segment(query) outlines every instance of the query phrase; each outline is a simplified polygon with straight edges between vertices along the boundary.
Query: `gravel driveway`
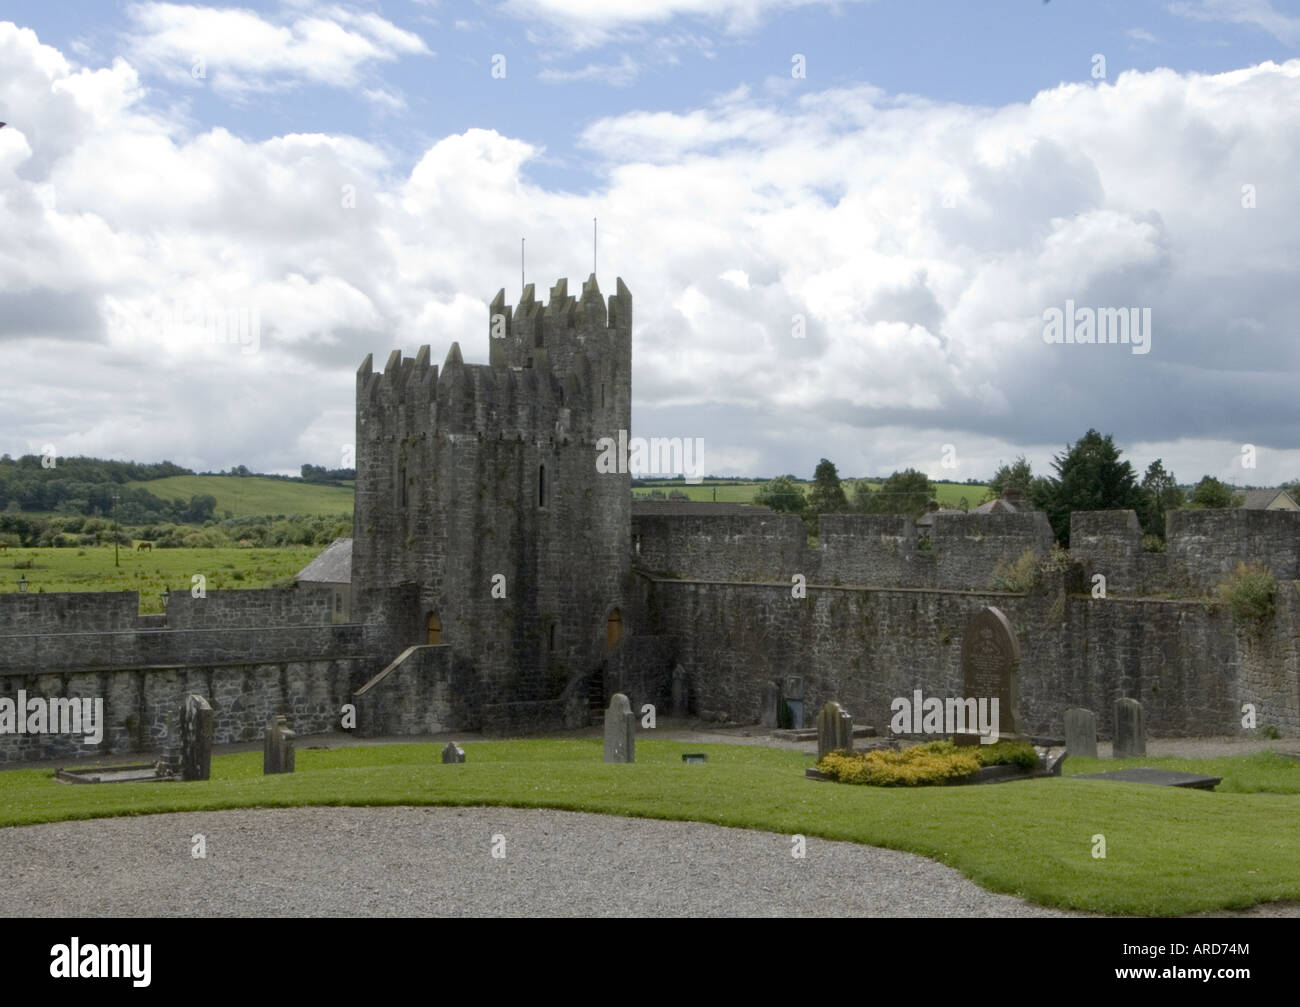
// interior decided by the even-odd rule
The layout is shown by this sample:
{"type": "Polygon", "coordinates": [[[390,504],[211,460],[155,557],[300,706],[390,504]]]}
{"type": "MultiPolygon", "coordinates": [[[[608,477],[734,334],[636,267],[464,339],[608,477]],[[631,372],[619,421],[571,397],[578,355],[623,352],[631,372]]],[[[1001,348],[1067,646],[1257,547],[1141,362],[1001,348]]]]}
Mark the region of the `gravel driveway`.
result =
{"type": "Polygon", "coordinates": [[[808,838],[805,859],[794,859],[790,836],[707,825],[541,810],[493,808],[307,808],[152,815],[0,829],[0,914],[7,916],[668,916],[1068,916],[981,889],[954,870],[908,853],[808,838]],[[206,837],[207,859],[191,857],[191,836],[206,837]],[[492,857],[493,835],[505,836],[504,859],[492,857]]]}

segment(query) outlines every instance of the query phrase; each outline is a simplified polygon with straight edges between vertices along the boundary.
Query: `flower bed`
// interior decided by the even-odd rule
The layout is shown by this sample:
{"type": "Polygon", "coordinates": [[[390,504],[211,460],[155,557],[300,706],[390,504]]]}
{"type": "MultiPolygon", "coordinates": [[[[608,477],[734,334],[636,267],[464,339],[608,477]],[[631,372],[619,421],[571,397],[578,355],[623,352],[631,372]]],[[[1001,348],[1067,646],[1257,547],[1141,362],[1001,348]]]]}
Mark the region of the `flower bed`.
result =
{"type": "Polygon", "coordinates": [[[896,750],[877,750],[854,754],[833,751],[816,763],[816,770],[825,778],[844,783],[884,786],[915,786],[938,785],[965,781],[987,766],[1017,766],[1029,774],[1040,767],[1039,755],[1031,744],[1017,742],[999,742],[992,745],[957,746],[952,741],[942,740],[896,750]]]}

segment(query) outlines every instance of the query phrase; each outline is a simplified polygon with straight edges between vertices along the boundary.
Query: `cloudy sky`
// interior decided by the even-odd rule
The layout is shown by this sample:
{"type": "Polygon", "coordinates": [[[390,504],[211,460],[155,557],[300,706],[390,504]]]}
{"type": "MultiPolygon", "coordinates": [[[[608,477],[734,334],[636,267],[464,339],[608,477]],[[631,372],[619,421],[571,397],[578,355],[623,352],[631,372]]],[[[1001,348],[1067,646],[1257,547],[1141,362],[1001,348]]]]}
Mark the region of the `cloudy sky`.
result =
{"type": "Polygon", "coordinates": [[[600,218],[598,281],[607,294],[621,275],[634,295],[634,435],[704,437],[706,469],[717,474],[808,476],[823,455],[848,476],[916,467],[942,479],[986,478],[998,463],[1026,453],[1038,471],[1091,426],[1113,435],[1140,472],[1157,456],[1185,483],[1209,473],[1239,484],[1272,485],[1300,474],[1300,3],[1284,0],[619,0],[205,4],[7,1],[0,30],[0,270],[0,452],[87,455],[294,473],[303,462],[337,466],[353,438],[354,372],[365,355],[429,346],[439,362],[456,339],[470,362],[487,361],[487,304],[499,288],[518,298],[520,237],[539,290],[566,275],[572,288],[591,271],[591,218],[600,218]],[[1149,345],[1048,343],[1046,318],[1073,311],[1150,310],[1149,345]]]}

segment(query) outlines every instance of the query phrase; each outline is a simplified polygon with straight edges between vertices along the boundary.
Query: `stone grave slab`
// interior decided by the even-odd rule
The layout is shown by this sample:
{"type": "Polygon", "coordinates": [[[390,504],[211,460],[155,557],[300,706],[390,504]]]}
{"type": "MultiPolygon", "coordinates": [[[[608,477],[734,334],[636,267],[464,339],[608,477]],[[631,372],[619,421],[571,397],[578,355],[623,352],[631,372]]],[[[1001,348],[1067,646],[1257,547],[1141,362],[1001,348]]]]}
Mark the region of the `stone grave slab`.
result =
{"type": "Polygon", "coordinates": [[[1095,774],[1076,775],[1075,779],[1093,779],[1114,782],[1135,783],[1212,790],[1223,778],[1202,775],[1194,773],[1146,768],[1132,768],[1095,774]]]}

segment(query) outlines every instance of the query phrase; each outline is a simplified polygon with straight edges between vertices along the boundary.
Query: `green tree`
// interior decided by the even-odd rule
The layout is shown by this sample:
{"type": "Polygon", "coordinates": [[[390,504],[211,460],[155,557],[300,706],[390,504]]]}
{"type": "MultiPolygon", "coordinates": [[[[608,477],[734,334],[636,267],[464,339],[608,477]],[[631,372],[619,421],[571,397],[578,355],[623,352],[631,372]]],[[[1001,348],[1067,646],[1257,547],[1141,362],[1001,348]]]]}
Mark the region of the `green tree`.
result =
{"type": "Polygon", "coordinates": [[[865,510],[869,513],[902,514],[915,519],[925,513],[929,502],[935,497],[935,488],[924,473],[909,468],[892,474],[881,484],[879,489],[865,497],[865,510]]]}
{"type": "Polygon", "coordinates": [[[1033,480],[1030,497],[1035,506],[1045,511],[1058,541],[1068,546],[1070,513],[1074,511],[1125,509],[1140,510],[1143,496],[1130,462],[1120,460],[1120,452],[1110,435],[1103,435],[1091,428],[1083,438],[1052,460],[1057,477],[1033,480]]]}
{"type": "Polygon", "coordinates": [[[813,487],[807,499],[807,505],[810,511],[815,514],[844,512],[848,509],[848,502],[839,478],[836,466],[823,457],[815,469],[813,487]]]}
{"type": "Polygon", "coordinates": [[[1169,511],[1181,508],[1185,502],[1184,495],[1173,474],[1165,470],[1161,459],[1157,459],[1149,465],[1141,484],[1145,504],[1139,514],[1144,533],[1165,538],[1165,515],[1169,511]]]}
{"type": "Polygon", "coordinates": [[[1192,490],[1189,502],[1191,507],[1199,509],[1229,508],[1240,506],[1244,499],[1244,495],[1235,493],[1230,486],[1207,474],[1192,490]]]}
{"type": "Polygon", "coordinates": [[[800,485],[792,474],[774,478],[762,486],[754,495],[754,502],[759,505],[766,506],[775,511],[801,514],[807,503],[800,485]]]}
{"type": "Polygon", "coordinates": [[[1007,490],[1019,491],[1023,497],[1028,498],[1033,484],[1033,476],[1031,466],[1025,456],[1021,455],[1011,464],[1004,464],[999,467],[990,481],[988,499],[996,499],[1004,495],[1007,490]]]}

